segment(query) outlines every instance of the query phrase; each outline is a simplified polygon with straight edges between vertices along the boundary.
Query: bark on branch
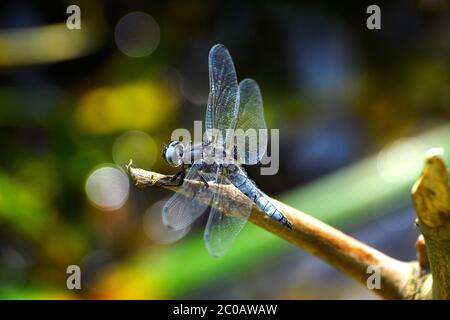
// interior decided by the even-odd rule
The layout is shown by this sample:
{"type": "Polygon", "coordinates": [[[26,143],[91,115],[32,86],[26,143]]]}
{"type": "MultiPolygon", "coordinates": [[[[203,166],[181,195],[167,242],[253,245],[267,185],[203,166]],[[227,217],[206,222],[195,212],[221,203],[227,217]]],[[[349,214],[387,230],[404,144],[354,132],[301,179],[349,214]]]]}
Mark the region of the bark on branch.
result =
{"type": "Polygon", "coordinates": [[[431,271],[433,281],[432,290],[432,299],[450,299],[450,194],[450,188],[447,168],[442,158],[442,149],[431,149],[427,154],[426,164],[421,176],[417,181],[413,188],[412,194],[417,214],[417,222],[423,237],[426,250],[422,253],[427,256],[425,261],[429,264],[431,271]]]}
{"type": "MultiPolygon", "coordinates": [[[[445,180],[441,175],[445,167],[441,158],[428,158],[424,174],[415,186],[414,197],[420,219],[429,224],[419,222],[421,230],[424,234],[426,246],[433,274],[437,281],[433,284],[431,275],[426,272],[426,254],[422,253],[421,261],[405,262],[394,259],[326,224],[307,214],[274,199],[271,199],[281,212],[291,221],[293,228],[288,229],[269,217],[257,207],[253,206],[249,221],[273,233],[295,245],[315,255],[348,275],[366,287],[369,275],[368,268],[373,265],[379,268],[381,279],[381,288],[372,290],[384,299],[416,299],[449,298],[449,281],[450,267],[449,224],[447,223],[449,198],[447,174],[445,180]],[[429,179],[436,179],[437,175],[439,183],[430,185],[429,179]],[[426,183],[427,188],[421,187],[426,183]],[[442,187],[446,184],[447,188],[442,187]],[[437,203],[436,198],[440,199],[437,203]]],[[[156,187],[162,187],[175,191],[181,191],[181,188],[164,186],[160,181],[169,179],[169,176],[133,167],[131,161],[127,168],[129,174],[137,186],[143,188],[151,186],[156,187]]],[[[239,201],[244,195],[237,189],[232,186],[226,186],[226,196],[231,200],[226,202],[239,201]]],[[[205,202],[210,195],[216,191],[217,186],[211,184],[204,196],[205,202]]],[[[235,205],[220,210],[232,215],[239,213],[233,212],[235,205]]],[[[195,181],[185,181],[195,188],[204,185],[195,181]]],[[[423,247],[419,240],[416,247],[419,253],[423,247]]]]}

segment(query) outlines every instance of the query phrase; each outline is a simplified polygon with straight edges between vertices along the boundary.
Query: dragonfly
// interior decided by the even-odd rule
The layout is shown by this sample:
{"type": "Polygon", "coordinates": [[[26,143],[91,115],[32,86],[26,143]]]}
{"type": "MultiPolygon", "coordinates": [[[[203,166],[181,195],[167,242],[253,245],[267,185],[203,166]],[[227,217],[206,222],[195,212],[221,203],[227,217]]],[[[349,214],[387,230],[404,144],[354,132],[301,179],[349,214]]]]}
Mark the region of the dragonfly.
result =
{"type": "Polygon", "coordinates": [[[260,132],[267,129],[264,117],[262,96],[258,85],[253,79],[244,79],[238,85],[234,63],[225,45],[217,44],[209,51],[209,71],[210,89],[205,119],[206,133],[202,142],[190,145],[175,140],[163,148],[163,157],[171,166],[182,168],[171,179],[162,183],[180,186],[178,190],[163,206],[163,221],[166,226],[178,230],[187,228],[209,208],[209,215],[204,234],[204,239],[208,252],[214,257],[222,257],[247,222],[253,203],[266,214],[288,228],[292,227],[291,223],[249,177],[241,164],[254,165],[260,161],[267,149],[267,140],[243,149],[237,154],[236,146],[232,143],[234,130],[239,129],[246,131],[251,128],[260,132]],[[231,201],[225,195],[225,186],[232,184],[245,195],[244,200],[232,204],[240,215],[228,215],[220,210],[224,207],[224,201],[231,201]],[[195,189],[192,184],[185,180],[200,182],[203,187],[195,189]],[[215,184],[214,192],[206,193],[211,183],[215,184]]]}

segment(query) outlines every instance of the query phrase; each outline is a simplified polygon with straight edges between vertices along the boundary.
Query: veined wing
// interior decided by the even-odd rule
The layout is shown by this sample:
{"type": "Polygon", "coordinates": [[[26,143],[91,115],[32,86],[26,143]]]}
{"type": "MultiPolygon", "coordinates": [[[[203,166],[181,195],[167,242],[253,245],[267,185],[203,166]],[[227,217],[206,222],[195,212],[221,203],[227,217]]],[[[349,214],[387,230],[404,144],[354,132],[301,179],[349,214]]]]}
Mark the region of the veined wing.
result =
{"type": "MultiPolygon", "coordinates": [[[[193,188],[191,184],[184,182],[179,191],[176,192],[166,203],[163,208],[163,223],[167,226],[176,230],[184,229],[197,219],[206,209],[208,206],[208,202],[195,200],[200,196],[203,191],[196,188],[193,188]]],[[[193,164],[186,176],[184,180],[200,180],[198,169],[201,159],[193,164]]]]}
{"type": "Polygon", "coordinates": [[[217,258],[223,256],[224,254],[233,242],[246,223],[250,214],[252,205],[251,200],[246,197],[242,197],[244,202],[238,202],[228,203],[225,205],[224,201],[228,201],[224,196],[223,187],[231,183],[224,175],[218,172],[216,183],[218,187],[218,191],[215,195],[211,203],[211,208],[207,224],[204,235],[205,243],[208,251],[212,256],[217,258]],[[230,208],[231,205],[235,211],[240,213],[239,217],[225,214],[220,208],[230,208]]]}
{"type": "Polygon", "coordinates": [[[267,127],[265,122],[262,98],[258,84],[252,79],[244,79],[239,85],[240,104],[238,118],[236,126],[236,135],[238,135],[247,132],[249,135],[249,142],[244,138],[237,139],[237,150],[239,162],[246,164],[255,164],[261,160],[267,149],[267,127]],[[237,130],[242,128],[242,131],[237,130]],[[247,130],[252,129],[254,130],[247,131],[247,130]]]}
{"type": "Polygon", "coordinates": [[[236,74],[234,65],[230,55],[226,47],[220,44],[216,44],[210,51],[209,56],[209,68],[210,90],[205,122],[209,140],[218,143],[223,143],[231,138],[230,134],[226,134],[226,129],[234,129],[237,121],[239,105],[239,93],[236,74]],[[215,133],[213,130],[219,130],[215,133]]]}

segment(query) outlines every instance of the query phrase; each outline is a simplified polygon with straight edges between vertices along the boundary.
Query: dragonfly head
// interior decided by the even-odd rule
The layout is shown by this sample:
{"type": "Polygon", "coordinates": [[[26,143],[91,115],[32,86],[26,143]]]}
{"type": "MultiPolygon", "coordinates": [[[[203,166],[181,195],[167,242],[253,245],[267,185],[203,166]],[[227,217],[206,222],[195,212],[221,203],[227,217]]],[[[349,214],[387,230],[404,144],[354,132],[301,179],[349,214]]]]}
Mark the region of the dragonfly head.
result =
{"type": "Polygon", "coordinates": [[[162,154],[164,159],[166,160],[168,164],[174,167],[180,166],[183,162],[182,160],[184,152],[184,147],[181,142],[177,141],[172,141],[172,142],[165,146],[162,154]]]}

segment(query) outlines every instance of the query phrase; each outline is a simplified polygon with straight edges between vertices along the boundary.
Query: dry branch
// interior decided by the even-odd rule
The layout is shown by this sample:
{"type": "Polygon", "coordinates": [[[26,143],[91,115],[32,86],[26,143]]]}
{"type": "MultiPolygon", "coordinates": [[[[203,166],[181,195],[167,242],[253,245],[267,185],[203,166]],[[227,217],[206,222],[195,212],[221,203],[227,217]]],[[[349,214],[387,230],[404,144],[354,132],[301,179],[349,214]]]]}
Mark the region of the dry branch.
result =
{"type": "MultiPolygon", "coordinates": [[[[448,212],[447,207],[440,203],[432,202],[437,207],[433,207],[432,214],[421,217],[431,225],[424,226],[421,222],[421,229],[424,233],[428,253],[432,270],[438,272],[439,281],[434,284],[432,294],[432,279],[429,273],[424,272],[423,264],[426,258],[422,251],[421,264],[417,261],[405,262],[394,259],[326,224],[314,218],[309,215],[274,199],[270,199],[291,222],[294,228],[289,229],[269,217],[257,207],[253,206],[249,221],[273,233],[295,245],[317,256],[365,286],[369,277],[368,268],[372,266],[377,266],[381,272],[381,288],[373,291],[384,299],[430,299],[432,295],[436,298],[448,298],[449,254],[450,246],[446,246],[446,253],[435,249],[436,246],[441,248],[442,241],[449,241],[449,233],[444,230],[430,240],[428,235],[430,228],[436,230],[436,224],[440,229],[443,221],[447,222],[448,212]],[[446,255],[446,259],[436,258],[442,254],[446,255]],[[436,253],[430,254],[430,250],[436,253]]],[[[162,187],[175,191],[180,190],[176,187],[164,185],[161,181],[166,181],[171,177],[142,169],[133,168],[131,163],[127,168],[129,174],[137,186],[142,188],[150,186],[162,187]]],[[[439,176],[443,171],[442,163],[438,161],[439,173],[434,169],[420,181],[416,185],[415,200],[418,208],[430,208],[429,195],[422,196],[421,187],[428,179],[436,179],[430,176],[431,172],[439,176]]],[[[231,201],[237,201],[244,196],[239,190],[230,185],[226,187],[226,195],[231,201]]],[[[448,182],[446,179],[447,189],[426,188],[427,192],[436,193],[448,196],[448,182]]],[[[218,187],[211,183],[205,194],[205,201],[218,187]]],[[[231,205],[229,208],[219,208],[225,212],[232,215],[237,214],[231,205]]],[[[194,189],[203,185],[195,181],[188,181],[194,189]]],[[[426,167],[436,164],[434,158],[429,158],[426,167]]],[[[445,181],[440,178],[438,184],[441,188],[445,181]]],[[[418,209],[418,214],[422,215],[426,210],[418,209]]],[[[419,253],[421,246],[418,240],[417,248],[419,253]]],[[[446,228],[450,226],[446,223],[446,228]]]]}

